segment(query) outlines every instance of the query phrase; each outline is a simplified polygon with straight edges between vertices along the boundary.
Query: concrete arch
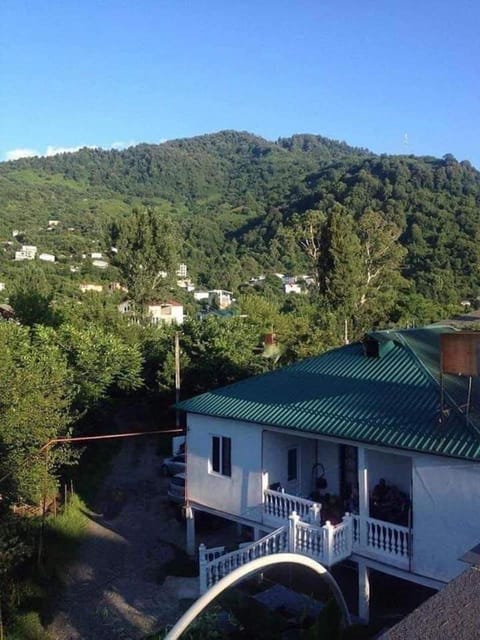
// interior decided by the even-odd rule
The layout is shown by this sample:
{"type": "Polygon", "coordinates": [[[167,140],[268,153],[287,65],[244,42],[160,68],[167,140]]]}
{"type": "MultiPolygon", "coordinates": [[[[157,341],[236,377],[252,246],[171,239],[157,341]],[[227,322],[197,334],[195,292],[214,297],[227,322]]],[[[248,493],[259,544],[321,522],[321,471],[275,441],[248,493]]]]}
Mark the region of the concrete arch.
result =
{"type": "Polygon", "coordinates": [[[293,553],[279,553],[255,559],[236,569],[223,578],[198,599],[182,616],[166,636],[164,640],[177,640],[180,636],[204,609],[222,592],[236,583],[262,569],[279,564],[291,563],[301,565],[310,569],[321,576],[332,590],[336,601],[340,608],[345,626],[349,626],[351,622],[350,615],[341,591],[336,581],[323,565],[304,555],[293,553]]]}

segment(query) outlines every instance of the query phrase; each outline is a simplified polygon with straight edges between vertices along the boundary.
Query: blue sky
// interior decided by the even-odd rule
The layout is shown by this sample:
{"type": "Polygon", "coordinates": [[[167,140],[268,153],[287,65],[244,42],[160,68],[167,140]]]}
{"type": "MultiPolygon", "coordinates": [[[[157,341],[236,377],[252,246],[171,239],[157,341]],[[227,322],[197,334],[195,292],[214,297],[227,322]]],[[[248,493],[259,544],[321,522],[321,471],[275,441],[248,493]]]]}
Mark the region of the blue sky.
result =
{"type": "Polygon", "coordinates": [[[3,0],[0,6],[0,160],[30,152],[44,154],[85,145],[108,147],[190,136],[225,129],[247,130],[271,139],[299,132],[317,133],[385,153],[411,153],[441,156],[449,152],[480,167],[480,2],[460,0],[206,0],[3,0]]]}

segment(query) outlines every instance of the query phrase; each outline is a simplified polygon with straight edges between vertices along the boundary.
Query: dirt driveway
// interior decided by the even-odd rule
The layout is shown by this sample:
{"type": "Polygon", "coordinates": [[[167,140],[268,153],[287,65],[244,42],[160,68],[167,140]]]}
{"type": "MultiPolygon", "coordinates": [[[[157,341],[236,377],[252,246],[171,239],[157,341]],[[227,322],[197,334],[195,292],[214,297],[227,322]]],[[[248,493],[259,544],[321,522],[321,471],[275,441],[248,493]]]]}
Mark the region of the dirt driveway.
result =
{"type": "Polygon", "coordinates": [[[86,539],[81,548],[76,562],[70,566],[64,578],[65,593],[58,603],[48,630],[54,640],[138,639],[168,624],[173,624],[197,594],[198,579],[166,576],[164,567],[185,544],[185,530],[166,498],[168,479],[160,477],[159,470],[162,459],[157,455],[155,438],[149,436],[125,441],[120,451],[113,461],[111,470],[98,499],[97,515],[90,516],[86,539]]]}

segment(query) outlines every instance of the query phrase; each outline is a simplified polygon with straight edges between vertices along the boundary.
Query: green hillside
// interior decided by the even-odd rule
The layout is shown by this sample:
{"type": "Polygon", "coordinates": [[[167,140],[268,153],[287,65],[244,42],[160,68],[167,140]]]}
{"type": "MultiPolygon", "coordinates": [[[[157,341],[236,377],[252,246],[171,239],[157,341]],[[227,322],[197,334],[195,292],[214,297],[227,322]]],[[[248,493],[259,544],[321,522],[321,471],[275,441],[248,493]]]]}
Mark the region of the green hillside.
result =
{"type": "Polygon", "coordinates": [[[226,131],[188,139],[174,140],[158,145],[142,144],[122,151],[91,149],[45,158],[26,159],[0,164],[0,237],[11,242],[11,230],[20,229],[20,241],[38,243],[40,250],[58,251],[68,259],[96,243],[106,248],[105,230],[109,222],[125,217],[136,207],[152,206],[176,219],[180,230],[179,255],[188,264],[191,274],[205,284],[236,288],[245,279],[266,270],[288,272],[307,270],[309,265],[299,246],[288,238],[293,216],[312,209],[328,213],[338,202],[357,219],[368,209],[381,212],[385,219],[401,228],[400,242],[408,249],[402,272],[413,284],[414,290],[443,304],[477,298],[480,284],[478,231],[480,219],[480,174],[467,162],[458,162],[451,156],[440,158],[379,155],[318,136],[302,134],[272,142],[245,132],[226,131]],[[46,234],[47,220],[60,219],[62,228],[46,234]]]}

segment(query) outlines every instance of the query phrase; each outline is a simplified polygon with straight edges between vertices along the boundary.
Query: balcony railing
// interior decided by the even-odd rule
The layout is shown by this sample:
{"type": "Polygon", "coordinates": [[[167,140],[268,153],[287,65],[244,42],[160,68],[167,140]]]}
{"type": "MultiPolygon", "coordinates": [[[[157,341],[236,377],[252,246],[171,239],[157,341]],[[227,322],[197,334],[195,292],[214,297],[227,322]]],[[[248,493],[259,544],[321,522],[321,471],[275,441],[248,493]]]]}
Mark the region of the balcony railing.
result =
{"type": "Polygon", "coordinates": [[[352,525],[353,551],[357,553],[382,560],[389,564],[408,569],[411,552],[411,532],[407,527],[371,518],[360,519],[360,516],[354,515],[352,525]]]}
{"type": "Polygon", "coordinates": [[[199,552],[200,578],[200,589],[202,594],[221,579],[235,569],[257,558],[286,551],[306,555],[326,566],[330,566],[348,557],[352,553],[351,542],[352,518],[347,513],[340,524],[332,525],[329,521],[323,526],[302,522],[294,511],[288,518],[288,524],[284,525],[261,539],[224,555],[218,555],[218,549],[206,549],[204,545],[200,545],[199,552]]]}
{"type": "Polygon", "coordinates": [[[345,514],[341,523],[334,525],[327,521],[323,526],[302,521],[297,513],[293,512],[287,519],[287,523],[261,539],[225,554],[223,546],[207,550],[202,543],[199,550],[200,572],[200,587],[202,593],[239,566],[260,557],[285,551],[304,554],[329,567],[347,558],[353,553],[379,560],[401,568],[408,569],[411,550],[411,535],[407,527],[370,518],[362,519],[356,515],[345,514]]]}
{"type": "Polygon", "coordinates": [[[288,521],[289,516],[294,512],[303,520],[312,523],[320,523],[320,517],[321,505],[313,501],[282,492],[269,489],[264,489],[263,515],[265,522],[279,523],[288,521]]]}

